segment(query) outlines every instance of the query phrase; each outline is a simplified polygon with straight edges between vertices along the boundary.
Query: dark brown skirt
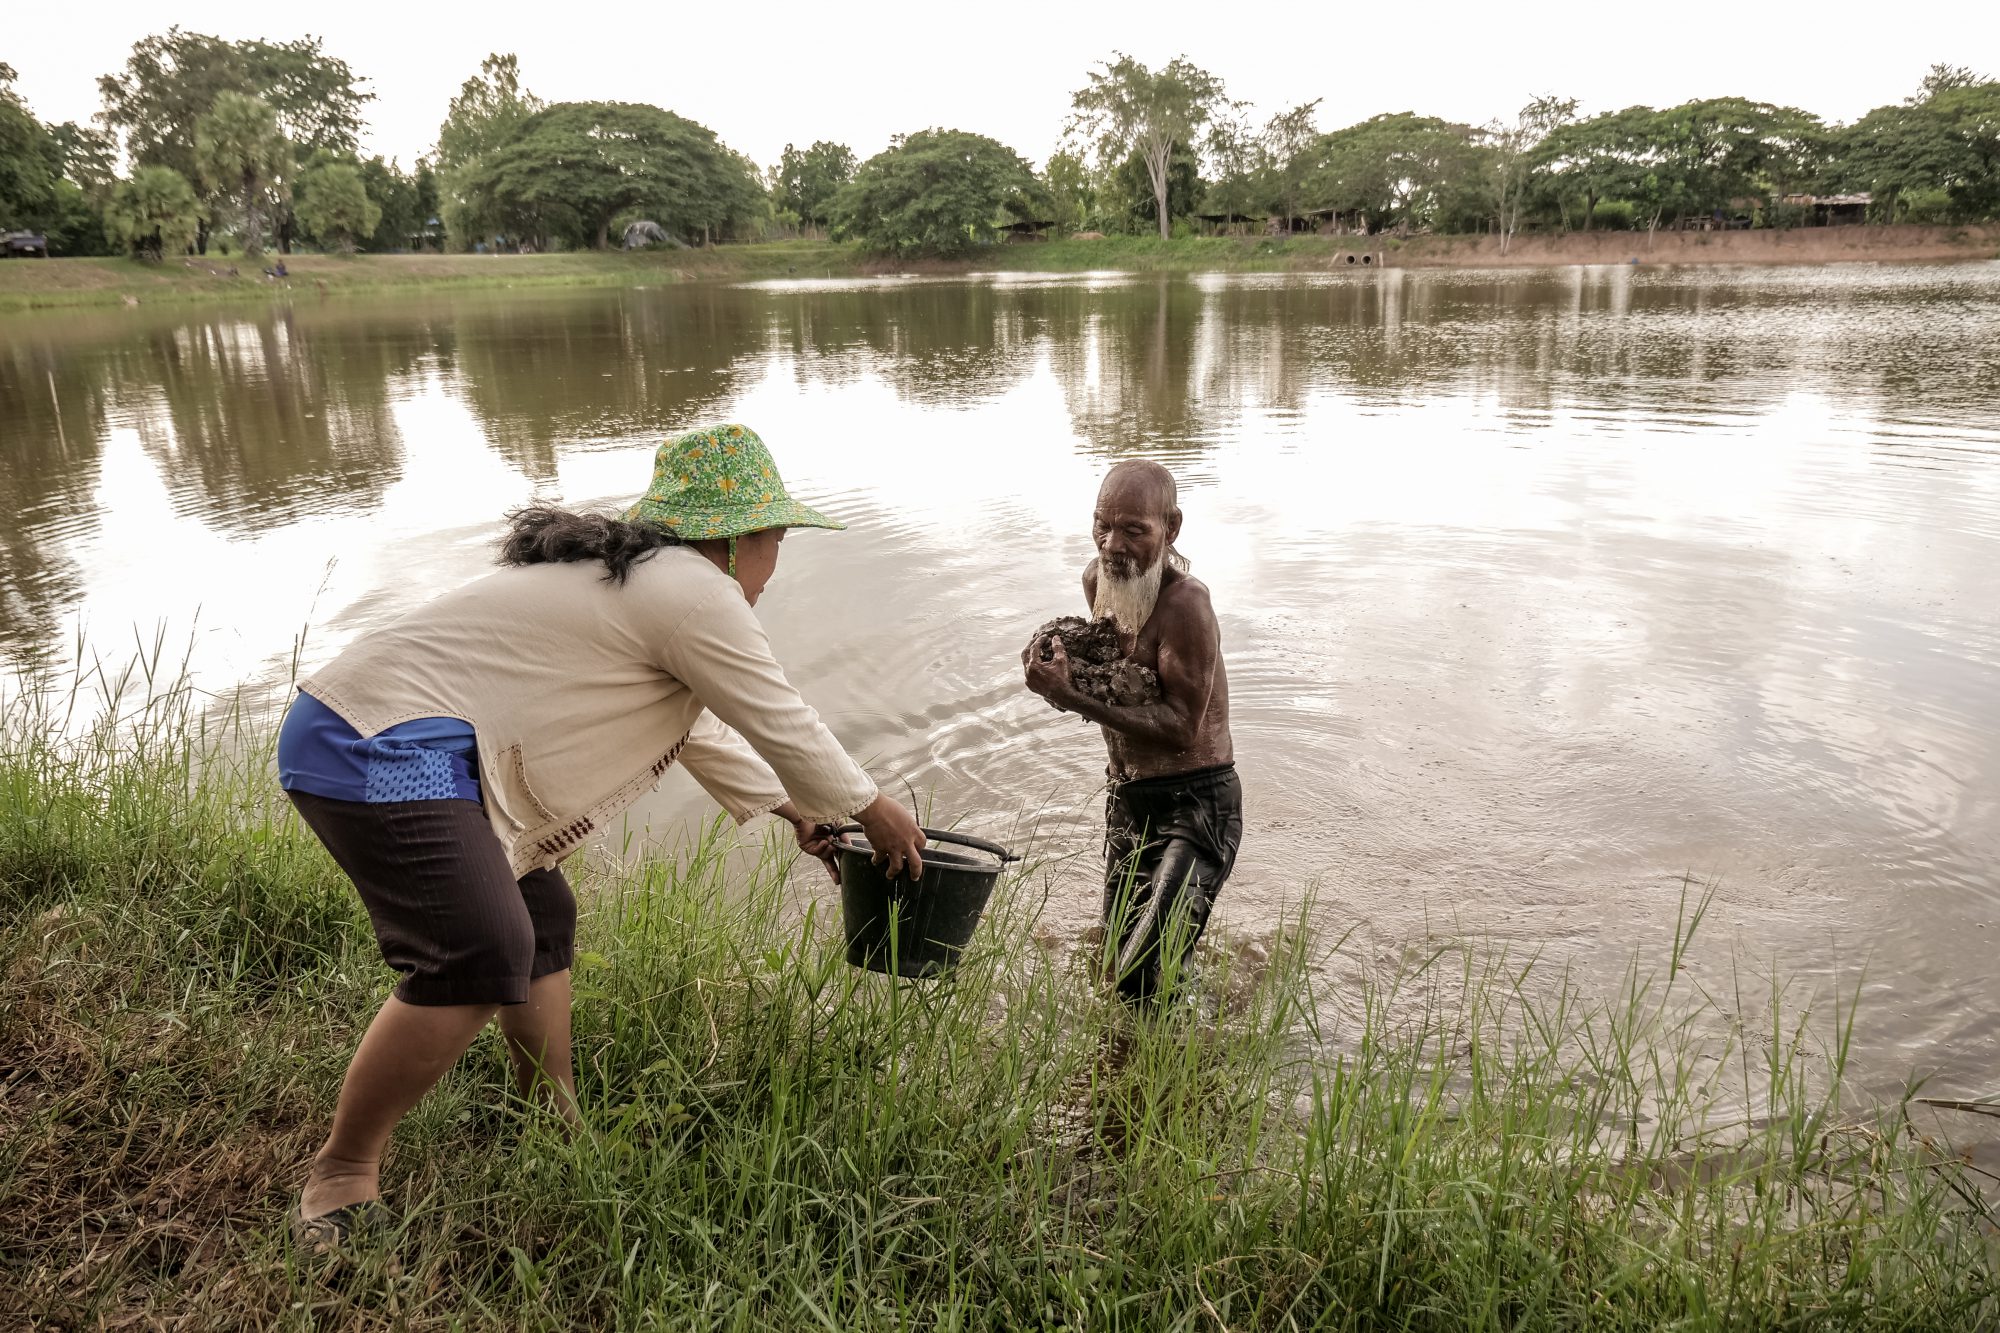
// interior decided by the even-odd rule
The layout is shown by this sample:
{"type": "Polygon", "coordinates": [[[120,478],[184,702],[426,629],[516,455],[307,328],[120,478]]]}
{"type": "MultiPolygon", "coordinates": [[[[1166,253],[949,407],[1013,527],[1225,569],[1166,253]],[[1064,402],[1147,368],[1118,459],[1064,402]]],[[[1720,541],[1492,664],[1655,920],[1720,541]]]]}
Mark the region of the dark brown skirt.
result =
{"type": "Polygon", "coordinates": [[[458,799],[373,803],[348,802],[292,790],[288,794],[301,815],[355,885],[370,917],[384,960],[403,976],[394,994],[414,1005],[515,1004],[527,1001],[530,979],[566,970],[572,961],[576,914],[574,895],[559,869],[536,870],[517,880],[480,804],[458,799]]]}

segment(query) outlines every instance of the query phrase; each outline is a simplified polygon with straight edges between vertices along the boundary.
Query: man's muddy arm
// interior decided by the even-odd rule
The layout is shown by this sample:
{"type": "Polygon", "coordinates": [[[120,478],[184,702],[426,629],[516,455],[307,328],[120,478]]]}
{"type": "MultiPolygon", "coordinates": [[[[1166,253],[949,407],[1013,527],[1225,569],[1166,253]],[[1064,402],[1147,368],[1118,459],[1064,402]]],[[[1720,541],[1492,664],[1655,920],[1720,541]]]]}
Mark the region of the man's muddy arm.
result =
{"type": "Polygon", "coordinates": [[[1049,701],[1133,740],[1158,748],[1181,751],[1193,749],[1200,739],[1200,728],[1207,711],[1220,655],[1219,628],[1204,594],[1193,604],[1176,610],[1175,618],[1162,636],[1158,660],[1162,698],[1154,704],[1131,706],[1110,704],[1091,697],[1064,683],[1049,701]]]}
{"type": "Polygon", "coordinates": [[[1057,706],[1133,740],[1162,749],[1183,750],[1192,748],[1198,738],[1200,712],[1187,713],[1171,697],[1154,704],[1131,706],[1109,704],[1072,690],[1049,700],[1057,706]]]}

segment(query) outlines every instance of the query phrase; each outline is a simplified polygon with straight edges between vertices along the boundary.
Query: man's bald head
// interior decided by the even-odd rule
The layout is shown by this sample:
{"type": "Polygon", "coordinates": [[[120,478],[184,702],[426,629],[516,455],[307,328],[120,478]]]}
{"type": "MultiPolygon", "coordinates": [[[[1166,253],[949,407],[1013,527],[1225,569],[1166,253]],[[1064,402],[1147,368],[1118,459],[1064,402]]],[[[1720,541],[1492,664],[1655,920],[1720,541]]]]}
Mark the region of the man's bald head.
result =
{"type": "Polygon", "coordinates": [[[1148,622],[1170,565],[1176,575],[1186,573],[1186,563],[1172,547],[1182,525],[1175,480],[1166,468],[1149,460],[1129,460],[1115,465],[1102,482],[1093,519],[1094,539],[1098,554],[1094,608],[1097,615],[1113,619],[1128,632],[1136,634],[1148,622]]]}
{"type": "Polygon", "coordinates": [[[1178,517],[1177,484],[1171,472],[1157,462],[1136,459],[1122,461],[1112,467],[1100,487],[1098,507],[1137,511],[1168,520],[1178,517]]]}

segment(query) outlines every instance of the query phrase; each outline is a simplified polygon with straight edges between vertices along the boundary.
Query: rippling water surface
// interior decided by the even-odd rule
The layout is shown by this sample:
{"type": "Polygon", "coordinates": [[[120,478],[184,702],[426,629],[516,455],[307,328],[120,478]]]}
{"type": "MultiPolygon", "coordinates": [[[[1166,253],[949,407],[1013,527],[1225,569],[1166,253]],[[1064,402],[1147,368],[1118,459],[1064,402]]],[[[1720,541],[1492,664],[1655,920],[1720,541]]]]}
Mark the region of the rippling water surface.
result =
{"type": "MultiPolygon", "coordinates": [[[[16,665],[171,627],[207,683],[284,681],[301,631],[308,668],[365,628],[486,569],[499,513],[533,496],[621,504],[643,485],[659,437],[714,418],[747,420],[771,442],[794,489],[853,525],[792,540],[762,612],[795,678],[854,752],[977,831],[1089,852],[1104,757],[1095,731],[1023,695],[1016,655],[1033,625],[1076,607],[1096,478],[1117,457],[1156,457],[1182,477],[1187,551],[1221,611],[1248,807],[1246,847],[1217,919],[1230,936],[1255,938],[1303,898],[1360,953],[1389,957],[1438,929],[1470,929],[1600,972],[1667,936],[1686,874],[1720,886],[1709,930],[1814,985],[1864,983],[1863,1056],[1886,1092],[1913,1066],[1960,1096],[1988,1092],[2000,1060],[2000,597],[2000,265],[1737,270],[1378,273],[1326,279],[1116,277],[806,283],[313,305],[270,311],[124,311],[0,320],[0,650],[16,665]]],[[[1081,928],[1095,900],[1086,853],[1058,878],[1049,912],[1059,928],[1081,928]]],[[[676,775],[640,814],[660,829],[705,812],[694,786],[676,775]]]]}

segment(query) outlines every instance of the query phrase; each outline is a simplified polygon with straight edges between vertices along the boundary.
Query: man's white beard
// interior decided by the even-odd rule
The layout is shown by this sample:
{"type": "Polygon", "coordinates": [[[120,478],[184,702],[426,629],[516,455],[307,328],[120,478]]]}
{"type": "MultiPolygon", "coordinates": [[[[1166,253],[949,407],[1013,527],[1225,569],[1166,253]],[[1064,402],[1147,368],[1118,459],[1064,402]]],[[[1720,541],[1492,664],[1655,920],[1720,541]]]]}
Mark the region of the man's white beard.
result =
{"type": "Polygon", "coordinates": [[[1111,618],[1124,633],[1137,635],[1149,620],[1155,607],[1163,579],[1166,559],[1165,554],[1148,569],[1127,578],[1118,578],[1100,562],[1093,612],[1098,618],[1111,618]]]}

